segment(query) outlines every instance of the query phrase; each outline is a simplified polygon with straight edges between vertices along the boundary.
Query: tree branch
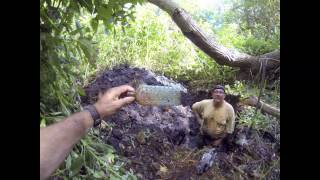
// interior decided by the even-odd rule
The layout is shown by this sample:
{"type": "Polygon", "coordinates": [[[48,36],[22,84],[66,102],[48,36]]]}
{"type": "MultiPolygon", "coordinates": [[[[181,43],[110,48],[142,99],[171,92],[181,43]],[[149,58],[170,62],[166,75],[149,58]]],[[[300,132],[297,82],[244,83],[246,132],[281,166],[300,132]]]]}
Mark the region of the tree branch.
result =
{"type": "Polygon", "coordinates": [[[190,14],[188,13],[177,4],[169,0],[148,0],[149,2],[154,4],[169,14],[173,20],[181,30],[184,35],[203,51],[212,58],[220,65],[226,65],[232,67],[238,67],[242,69],[251,69],[252,72],[258,72],[260,65],[260,58],[269,59],[273,59],[268,62],[267,69],[272,69],[280,66],[280,50],[278,50],[259,56],[261,57],[254,56],[248,55],[250,54],[241,53],[235,50],[229,49],[221,45],[215,40],[207,35],[197,24],[192,18],[190,14]]]}
{"type": "Polygon", "coordinates": [[[251,96],[251,97],[241,100],[241,103],[245,105],[256,107],[257,107],[262,110],[261,111],[276,117],[279,119],[280,117],[280,109],[277,108],[265,103],[260,101],[261,102],[258,102],[258,98],[254,96],[251,96]]]}

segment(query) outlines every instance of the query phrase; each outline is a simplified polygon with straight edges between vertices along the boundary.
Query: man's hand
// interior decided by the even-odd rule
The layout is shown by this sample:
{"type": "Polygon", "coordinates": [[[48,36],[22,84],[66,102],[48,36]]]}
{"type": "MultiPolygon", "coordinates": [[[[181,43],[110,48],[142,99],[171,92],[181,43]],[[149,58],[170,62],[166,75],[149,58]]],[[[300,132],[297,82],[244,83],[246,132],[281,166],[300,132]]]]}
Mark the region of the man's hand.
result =
{"type": "MultiPolygon", "coordinates": [[[[88,111],[83,111],[74,114],[68,117],[63,121],[49,126],[44,128],[40,128],[40,179],[45,179],[49,177],[59,166],[70,152],[76,143],[86,134],[88,129],[93,126],[93,121],[91,116],[88,111]]],[[[109,89],[105,94],[99,94],[99,99],[94,105],[101,117],[105,117],[109,116],[113,114],[119,109],[123,106],[130,103],[136,99],[133,97],[127,97],[121,98],[120,96],[125,94],[127,92],[134,91],[134,88],[127,85],[121,86],[109,89]]]]}
{"type": "Polygon", "coordinates": [[[204,121],[197,112],[194,112],[195,117],[200,126],[200,128],[199,128],[202,135],[204,133],[202,131],[203,127],[203,123],[204,121]]]}
{"type": "Polygon", "coordinates": [[[226,141],[228,145],[232,145],[233,139],[232,133],[227,133],[226,137],[226,141]]]}
{"type": "Polygon", "coordinates": [[[110,89],[106,92],[104,94],[100,93],[99,95],[99,99],[98,100],[94,105],[96,108],[102,119],[103,118],[109,116],[113,114],[123,106],[132,103],[135,99],[135,98],[130,96],[130,97],[119,98],[120,96],[121,95],[127,92],[133,92],[135,91],[134,88],[128,85],[123,85],[121,86],[115,87],[110,89]]]}

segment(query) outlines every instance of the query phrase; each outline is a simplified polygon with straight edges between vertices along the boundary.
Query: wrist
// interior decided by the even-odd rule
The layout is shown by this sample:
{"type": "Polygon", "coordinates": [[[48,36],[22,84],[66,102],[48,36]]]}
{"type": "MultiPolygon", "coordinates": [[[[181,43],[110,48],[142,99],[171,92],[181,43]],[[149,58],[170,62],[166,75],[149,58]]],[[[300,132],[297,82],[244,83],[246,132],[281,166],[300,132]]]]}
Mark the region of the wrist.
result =
{"type": "Polygon", "coordinates": [[[71,126],[79,131],[79,133],[83,133],[87,131],[87,129],[91,128],[92,127],[94,122],[91,116],[90,112],[86,111],[83,111],[76,113],[66,119],[66,122],[70,123],[70,127],[71,126]]]}
{"type": "Polygon", "coordinates": [[[94,123],[94,120],[91,115],[90,112],[85,110],[86,111],[81,112],[84,113],[85,118],[84,118],[82,122],[84,127],[86,128],[84,129],[88,129],[92,127],[93,127],[94,123]]]}
{"type": "Polygon", "coordinates": [[[89,113],[92,121],[93,121],[93,125],[94,127],[98,126],[101,122],[101,115],[97,109],[95,105],[88,105],[90,106],[86,106],[85,105],[84,110],[89,113]]]}
{"type": "Polygon", "coordinates": [[[227,133],[226,136],[227,139],[230,140],[232,139],[232,134],[231,133],[227,133]]]}
{"type": "Polygon", "coordinates": [[[96,110],[102,119],[103,117],[103,109],[101,107],[98,103],[97,101],[95,104],[92,105],[96,108],[96,110]]]}

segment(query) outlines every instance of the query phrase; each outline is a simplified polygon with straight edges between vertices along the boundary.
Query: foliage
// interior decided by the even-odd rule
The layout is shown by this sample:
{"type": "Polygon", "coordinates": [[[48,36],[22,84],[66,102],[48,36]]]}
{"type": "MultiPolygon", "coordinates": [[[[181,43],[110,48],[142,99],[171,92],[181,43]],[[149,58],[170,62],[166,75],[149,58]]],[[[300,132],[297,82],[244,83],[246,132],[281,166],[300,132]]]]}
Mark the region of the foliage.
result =
{"type": "Polygon", "coordinates": [[[229,0],[213,1],[200,7],[199,2],[189,2],[185,0],[180,0],[181,3],[185,3],[184,7],[193,17],[198,22],[200,22],[200,26],[207,32],[218,40],[222,44],[230,48],[235,48],[243,52],[254,55],[260,55],[280,48],[279,42],[280,38],[280,0],[229,0]]]}
{"type": "Polygon", "coordinates": [[[252,107],[247,107],[245,110],[240,113],[239,118],[239,124],[242,125],[248,125],[248,126],[252,125],[253,128],[258,129],[265,129],[270,123],[270,118],[267,116],[260,113],[262,112],[258,111],[259,112],[255,113],[256,109],[252,107]]]}
{"type": "Polygon", "coordinates": [[[241,44],[243,45],[238,44],[237,48],[239,48],[245,52],[255,55],[260,55],[272,51],[272,50],[280,48],[279,44],[280,36],[280,0],[234,0],[232,7],[225,15],[225,20],[226,24],[237,24],[237,34],[246,38],[246,41],[241,44]]]}
{"type": "Polygon", "coordinates": [[[242,34],[237,33],[239,27],[235,24],[227,24],[229,25],[225,25],[216,33],[220,38],[217,40],[222,44],[223,44],[229,48],[235,48],[240,51],[243,52],[253,55],[261,55],[272,51],[280,48],[279,44],[279,40],[275,40],[267,39],[267,40],[254,37],[250,32],[248,33],[240,33],[242,34]]]}
{"type": "MultiPolygon", "coordinates": [[[[89,71],[94,71],[96,68],[96,61],[97,57],[96,44],[92,39],[101,23],[106,31],[110,31],[115,25],[119,24],[123,27],[128,26],[130,20],[134,19],[134,8],[137,3],[142,3],[142,0],[123,0],[119,1],[113,0],[81,0],[77,1],[73,0],[41,0],[40,3],[40,109],[40,127],[44,127],[50,124],[61,120],[72,112],[80,110],[80,95],[84,96],[83,85],[84,79],[86,79],[89,71]]],[[[85,177],[110,177],[110,179],[135,179],[132,173],[124,172],[109,159],[116,159],[116,156],[112,154],[110,147],[101,142],[97,139],[91,139],[95,136],[91,133],[74,148],[63,167],[58,170],[56,175],[62,175],[64,177],[76,179],[84,177],[79,172],[83,164],[86,170],[85,177]],[[101,153],[97,152],[99,147],[104,148],[101,153]],[[92,158],[91,162],[88,158],[92,158]]]]}
{"type": "Polygon", "coordinates": [[[133,170],[127,171],[123,168],[124,163],[115,153],[113,147],[109,145],[102,142],[98,137],[98,132],[89,132],[91,133],[81,140],[76,149],[70,153],[68,157],[66,158],[64,166],[55,173],[54,176],[61,177],[67,177],[75,179],[107,179],[122,180],[126,179],[131,180],[137,180],[132,171],[133,170]]]}
{"type": "MultiPolygon", "coordinates": [[[[226,84],[228,85],[225,85],[226,92],[229,94],[237,95],[241,95],[241,98],[245,99],[251,96],[259,96],[260,91],[260,87],[255,84],[251,82],[237,81],[235,81],[232,85],[226,84]]],[[[276,81],[274,87],[276,88],[273,90],[268,89],[264,86],[261,88],[263,88],[263,92],[261,95],[261,99],[262,99],[267,103],[275,106],[278,107],[280,106],[280,88],[279,81],[276,81]]]]}
{"type": "Polygon", "coordinates": [[[144,67],[177,80],[194,83],[195,82],[199,85],[205,87],[215,82],[224,82],[233,81],[235,77],[235,69],[225,66],[218,65],[208,56],[196,47],[187,39],[184,36],[168,15],[164,12],[160,11],[153,5],[148,4],[137,8],[136,21],[129,27],[122,31],[121,27],[116,27],[113,32],[113,37],[100,34],[96,36],[97,40],[102,43],[99,46],[100,53],[97,63],[101,71],[108,68],[125,62],[138,67],[144,67]]]}
{"type": "Polygon", "coordinates": [[[250,31],[252,35],[256,38],[261,39],[266,39],[264,40],[275,38],[279,40],[278,34],[280,29],[280,1],[278,0],[235,0],[230,11],[226,15],[226,21],[230,23],[231,22],[237,22],[241,31],[243,32],[250,31]]]}
{"type": "Polygon", "coordinates": [[[106,30],[110,30],[114,24],[121,24],[123,27],[128,25],[129,20],[133,18],[134,6],[142,0],[125,0],[119,1],[113,0],[109,1],[99,0],[83,0],[79,1],[69,0],[64,1],[60,0],[50,1],[52,0],[41,0],[40,5],[40,94],[41,113],[59,111],[68,114],[79,108],[79,95],[83,94],[81,87],[81,83],[86,76],[81,75],[88,70],[95,68],[96,55],[96,48],[92,39],[101,21],[106,30]],[[83,26],[80,21],[84,16],[90,23],[83,26]]]}
{"type": "MultiPolygon", "coordinates": [[[[247,126],[251,126],[256,129],[261,129],[266,130],[271,128],[277,123],[279,127],[278,121],[273,117],[266,114],[262,114],[259,108],[256,112],[256,108],[248,106],[249,107],[245,107],[243,111],[238,115],[239,119],[239,124],[242,125],[247,126]]],[[[260,87],[259,87],[253,83],[240,81],[235,81],[233,85],[226,85],[225,88],[227,93],[230,94],[237,95],[241,95],[241,99],[243,99],[247,98],[251,96],[258,96],[260,91],[260,87]]],[[[262,94],[261,95],[261,100],[265,101],[265,102],[277,107],[279,107],[280,98],[279,85],[279,84],[275,86],[275,90],[269,90],[264,88],[266,87],[262,87],[264,90],[262,94]]]]}
{"type": "Polygon", "coordinates": [[[237,81],[235,81],[235,82],[232,86],[228,85],[225,86],[225,89],[228,94],[238,95],[240,94],[244,95],[242,94],[246,94],[246,96],[250,96],[248,92],[247,91],[246,86],[243,82],[237,81]]]}

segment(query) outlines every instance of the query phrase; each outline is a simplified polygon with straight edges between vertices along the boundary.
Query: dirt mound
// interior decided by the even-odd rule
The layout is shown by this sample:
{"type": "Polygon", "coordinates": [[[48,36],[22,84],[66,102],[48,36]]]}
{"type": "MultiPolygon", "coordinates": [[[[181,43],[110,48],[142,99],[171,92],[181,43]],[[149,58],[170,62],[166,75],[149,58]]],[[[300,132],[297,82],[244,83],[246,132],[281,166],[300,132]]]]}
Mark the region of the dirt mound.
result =
{"type": "MultiPolygon", "coordinates": [[[[195,138],[199,131],[199,126],[196,122],[190,106],[195,102],[209,97],[209,93],[205,91],[201,92],[188,92],[186,87],[163,76],[159,76],[145,69],[133,68],[126,65],[122,65],[104,73],[99,77],[85,89],[87,96],[82,98],[83,105],[94,103],[99,92],[117,86],[130,83],[135,80],[139,80],[150,85],[166,85],[178,87],[183,91],[182,105],[171,107],[160,107],[142,106],[136,103],[128,105],[112,116],[107,118],[109,128],[101,128],[101,137],[105,142],[112,145],[119,153],[128,159],[127,168],[133,169],[139,179],[192,179],[216,177],[234,178],[234,171],[238,168],[239,176],[248,177],[261,177],[256,167],[263,165],[267,167],[272,166],[269,164],[279,157],[277,142],[270,142],[269,138],[270,134],[253,136],[248,139],[242,140],[240,138],[247,132],[243,129],[236,129],[234,136],[234,142],[245,142],[232,145],[234,146],[227,148],[223,147],[219,150],[218,159],[212,169],[199,177],[194,170],[197,163],[204,151],[197,149],[197,143],[195,138]],[[217,168],[220,173],[214,172],[217,168]],[[253,155],[253,159],[249,160],[253,155]]],[[[226,101],[233,105],[236,112],[238,109],[239,96],[228,95],[226,101]]],[[[278,177],[273,167],[272,175],[266,177],[278,177]]]]}

